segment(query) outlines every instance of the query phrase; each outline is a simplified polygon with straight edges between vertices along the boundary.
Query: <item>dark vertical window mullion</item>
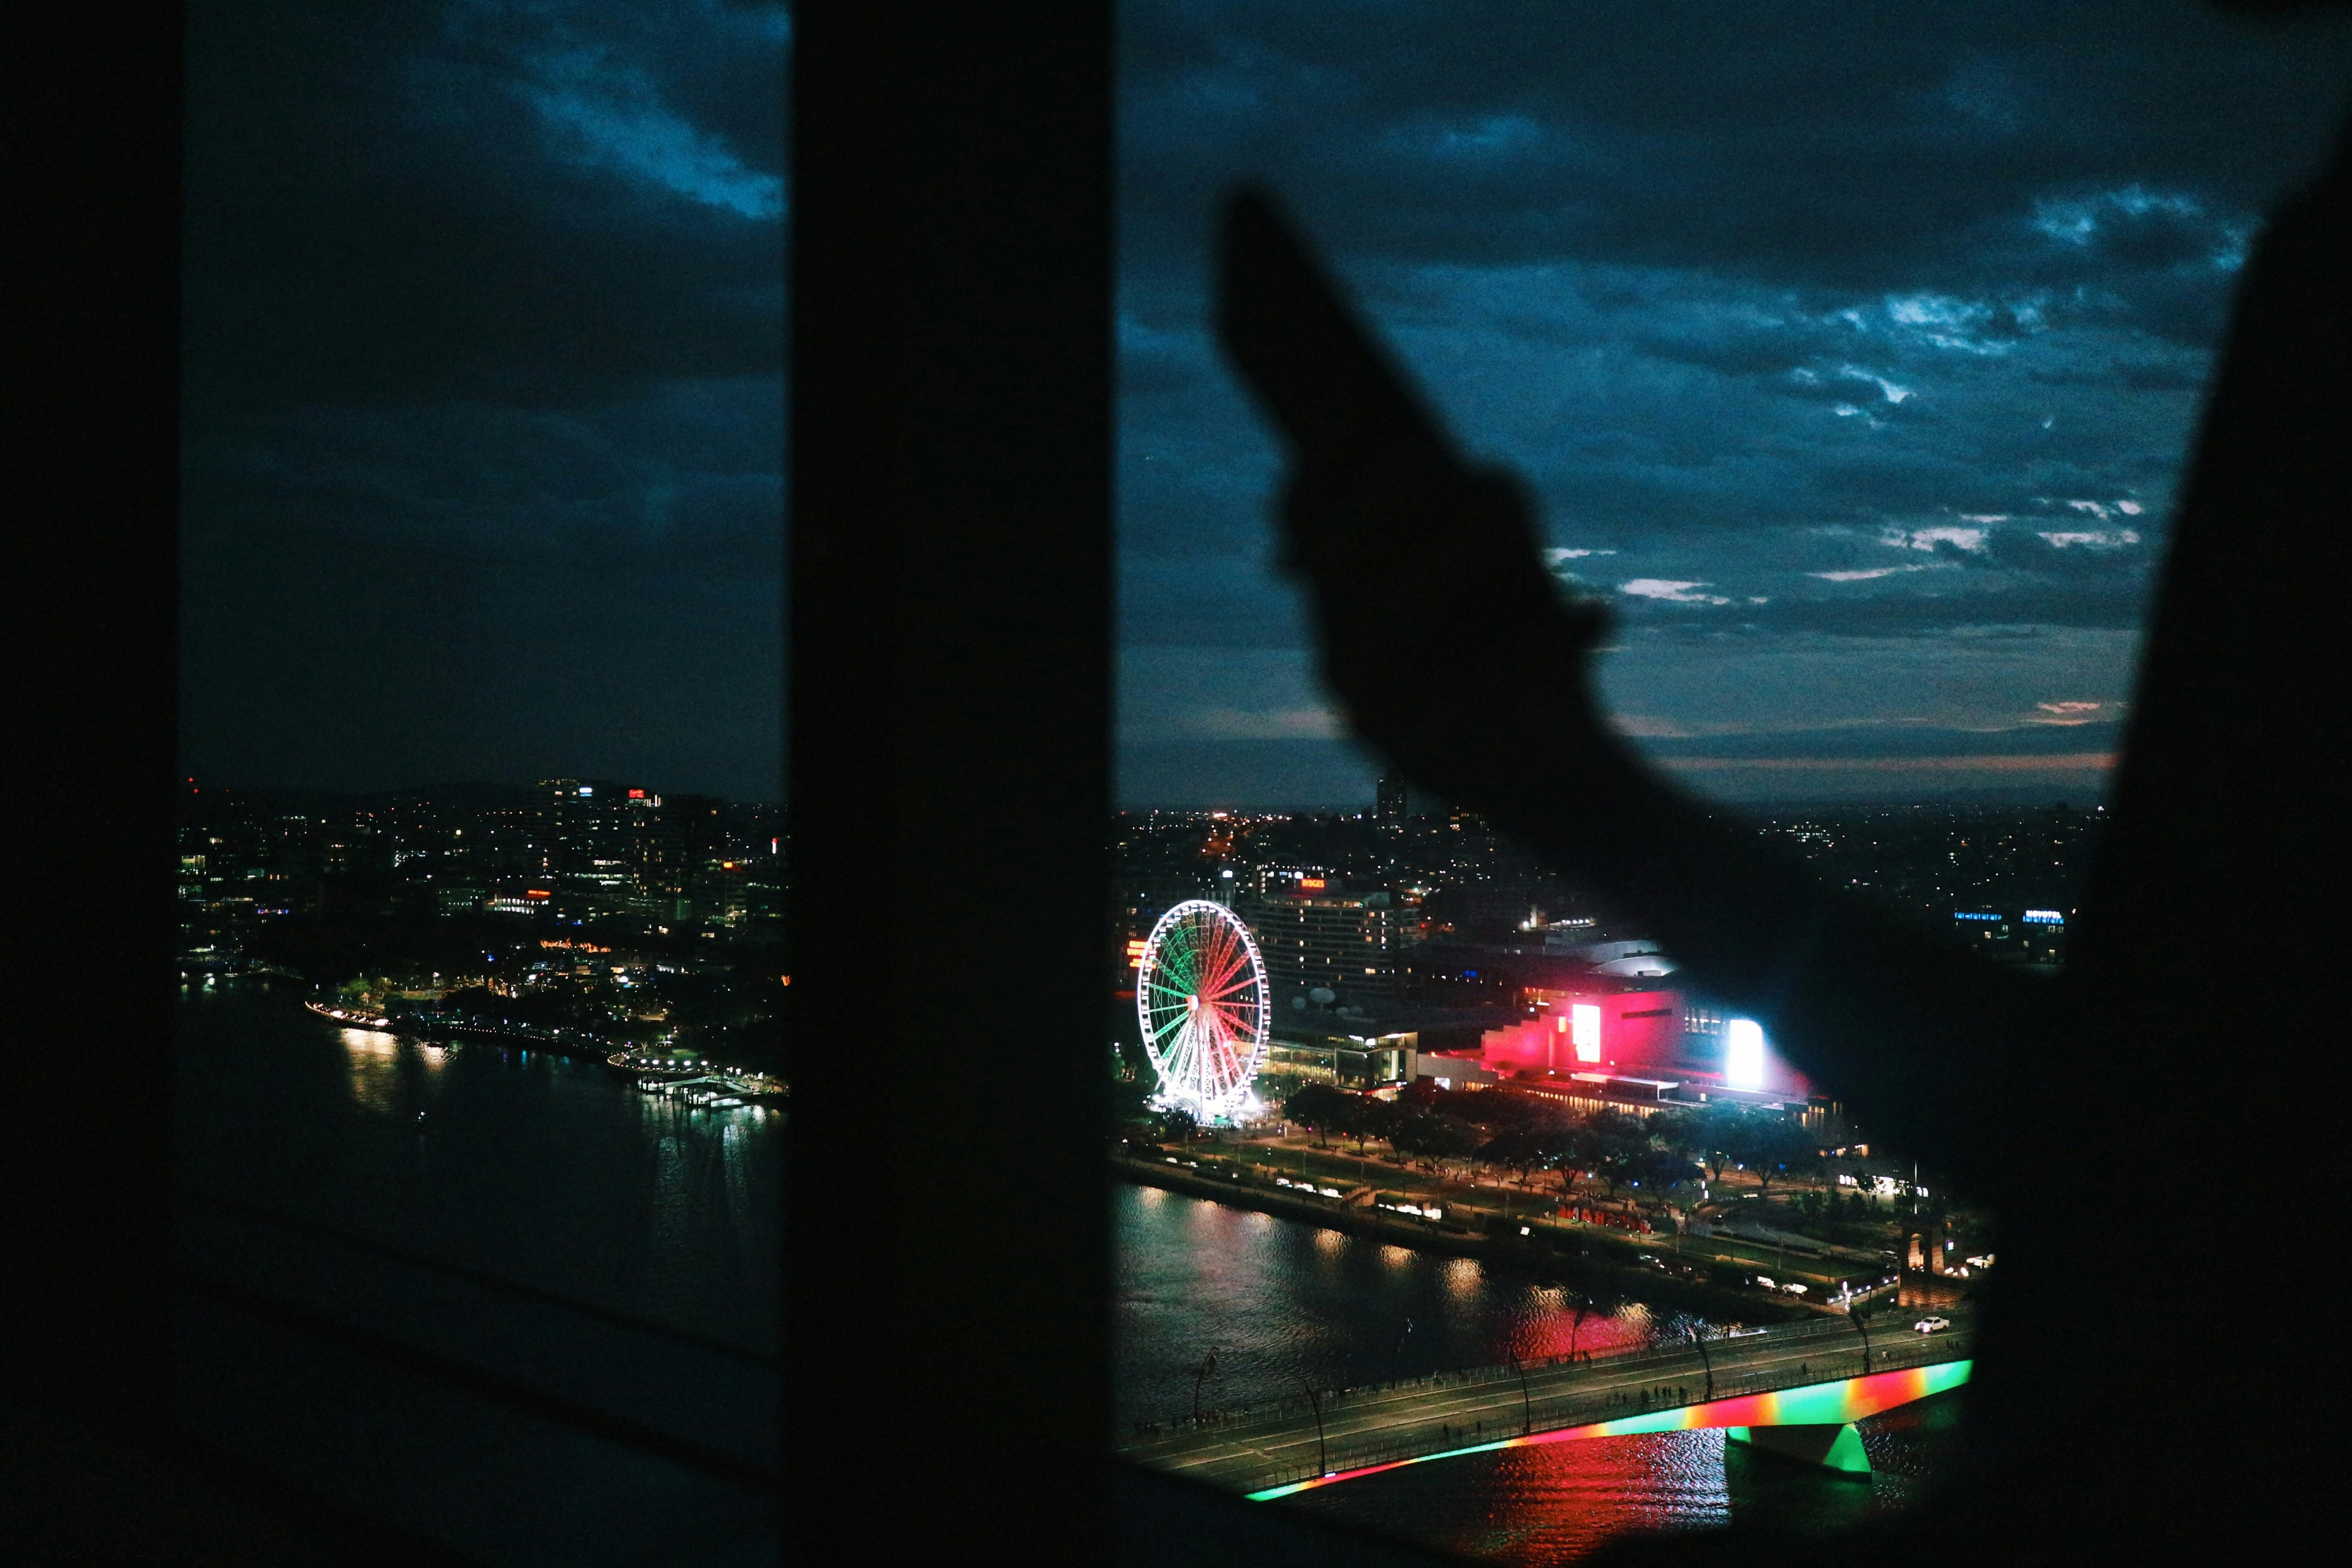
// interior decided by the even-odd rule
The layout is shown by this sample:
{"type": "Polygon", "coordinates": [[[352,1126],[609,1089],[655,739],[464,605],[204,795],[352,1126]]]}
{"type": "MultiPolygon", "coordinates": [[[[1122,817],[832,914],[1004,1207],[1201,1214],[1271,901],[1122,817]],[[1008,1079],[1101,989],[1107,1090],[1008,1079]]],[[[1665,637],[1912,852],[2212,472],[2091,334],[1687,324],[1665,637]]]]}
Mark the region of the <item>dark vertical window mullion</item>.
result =
{"type": "MultiPolygon", "coordinates": [[[[167,1306],[163,1268],[168,1231],[176,688],[181,23],[176,7],[100,5],[58,17],[19,58],[10,106],[18,129],[12,268],[24,306],[12,323],[6,429],[10,561],[8,774],[16,806],[8,837],[6,1012],[10,1247],[5,1269],[11,1384],[62,1417],[163,1436],[169,1400],[167,1306]]],[[[11,1415],[33,1433],[41,1422],[13,1396],[11,1415]]]]}
{"type": "Polygon", "coordinates": [[[1110,693],[1111,64],[1109,8],[1099,2],[957,11],[860,0],[796,9],[793,150],[791,711],[795,1017],[785,1275],[786,1552],[809,1557],[868,1542],[912,1562],[1016,1546],[1025,1561],[1101,1560],[1107,1553],[1108,1240],[1100,1139],[1106,1086],[1098,988],[1110,693]]]}

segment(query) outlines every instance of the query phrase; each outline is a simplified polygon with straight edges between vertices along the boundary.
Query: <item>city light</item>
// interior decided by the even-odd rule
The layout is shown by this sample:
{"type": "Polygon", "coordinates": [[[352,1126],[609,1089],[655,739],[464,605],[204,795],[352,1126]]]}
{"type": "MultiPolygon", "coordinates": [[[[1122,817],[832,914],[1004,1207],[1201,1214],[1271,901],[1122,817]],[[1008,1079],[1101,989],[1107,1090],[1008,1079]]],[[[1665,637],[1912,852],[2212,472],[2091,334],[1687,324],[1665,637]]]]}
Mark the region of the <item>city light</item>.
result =
{"type": "Polygon", "coordinates": [[[1841,1426],[1966,1384],[1972,1375],[1973,1361],[1963,1360],[1715,1401],[1602,1422],[1472,1445],[1432,1454],[1348,1469],[1245,1494],[1248,1501],[1271,1501],[1334,1483],[1444,1458],[1592,1438],[1679,1431],[1780,1426],[1841,1426]]]}
{"type": "Polygon", "coordinates": [[[1597,1063],[1601,1060],[1601,1021],[1600,1006],[1589,1004],[1572,1004],[1570,1009],[1570,1037],[1577,1060],[1587,1063],[1597,1063]]]}
{"type": "Polygon", "coordinates": [[[1734,1018],[1726,1024],[1727,1054],[1726,1077],[1733,1088],[1759,1090],[1764,1085],[1766,1074],[1764,1034],[1759,1025],[1750,1019],[1734,1018]]]}

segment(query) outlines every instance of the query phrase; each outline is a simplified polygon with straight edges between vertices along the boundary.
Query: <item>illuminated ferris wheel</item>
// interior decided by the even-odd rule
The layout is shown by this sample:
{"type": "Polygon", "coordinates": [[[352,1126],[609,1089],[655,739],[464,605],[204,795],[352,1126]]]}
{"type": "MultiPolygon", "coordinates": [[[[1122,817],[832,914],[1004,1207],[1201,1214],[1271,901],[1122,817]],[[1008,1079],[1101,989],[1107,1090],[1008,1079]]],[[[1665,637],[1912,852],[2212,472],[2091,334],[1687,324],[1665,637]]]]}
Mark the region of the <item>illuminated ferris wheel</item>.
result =
{"type": "Polygon", "coordinates": [[[1168,910],[1154,926],[1139,959],[1136,995],[1144,1044],[1159,1079],[1158,1101],[1187,1110],[1202,1122],[1231,1118],[1252,1101],[1250,1086],[1265,1056],[1271,1007],[1264,959],[1245,925],[1229,908],[1209,900],[1188,900],[1168,910]]]}

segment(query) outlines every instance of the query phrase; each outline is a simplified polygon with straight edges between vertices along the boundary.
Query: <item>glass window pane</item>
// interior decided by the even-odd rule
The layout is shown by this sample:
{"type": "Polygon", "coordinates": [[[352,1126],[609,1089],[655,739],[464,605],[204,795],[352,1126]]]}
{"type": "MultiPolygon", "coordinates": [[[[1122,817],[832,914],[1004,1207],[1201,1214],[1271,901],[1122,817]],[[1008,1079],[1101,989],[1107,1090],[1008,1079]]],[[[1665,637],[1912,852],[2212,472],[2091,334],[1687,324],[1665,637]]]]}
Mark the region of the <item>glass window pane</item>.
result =
{"type": "MultiPolygon", "coordinates": [[[[1616,625],[1597,679],[1614,725],[1675,784],[1750,820],[1834,885],[2045,973],[2057,966],[2123,736],[2141,628],[2201,393],[2262,217],[2324,154],[2352,58],[2341,26],[2253,30],[2207,10],[1909,8],[1274,7],[1128,1],[1121,10],[1120,389],[1121,656],[1112,1023],[1131,1113],[1118,1161],[1123,1451],[1243,1491],[1475,1449],[1310,1490],[1289,1506],[1511,1562],[1560,1562],[1622,1531],[1761,1522],[1828,1529],[1904,1506],[1949,1461],[1954,1397],[1875,1406],[1864,1365],[1956,1367],[1999,1251],[1987,1215],[1887,1146],[1622,913],[1360,749],[1319,683],[1304,602],[1276,565],[1281,451],[1209,331],[1220,206],[1239,181],[1273,190],[1466,450],[1526,479],[1561,591],[1605,603],[1616,625]],[[1214,942],[1184,936],[1185,900],[1228,907],[1263,953],[1271,1013],[1254,1106],[1209,1108],[1194,1090],[1214,942]],[[1820,1452],[1726,1411],[1752,1389],[1814,1387],[1820,1452]]],[[[1464,628],[1411,617],[1381,628],[1402,667],[1441,652],[1464,628]]]]}
{"type": "Polygon", "coordinates": [[[782,821],[780,795],[785,9],[772,5],[517,6],[455,1],[415,6],[196,5],[190,15],[187,159],[182,1024],[176,1100],[184,1419],[198,1435],[414,1533],[488,1560],[624,1561],[658,1551],[772,1556],[780,1198],[782,821]]]}

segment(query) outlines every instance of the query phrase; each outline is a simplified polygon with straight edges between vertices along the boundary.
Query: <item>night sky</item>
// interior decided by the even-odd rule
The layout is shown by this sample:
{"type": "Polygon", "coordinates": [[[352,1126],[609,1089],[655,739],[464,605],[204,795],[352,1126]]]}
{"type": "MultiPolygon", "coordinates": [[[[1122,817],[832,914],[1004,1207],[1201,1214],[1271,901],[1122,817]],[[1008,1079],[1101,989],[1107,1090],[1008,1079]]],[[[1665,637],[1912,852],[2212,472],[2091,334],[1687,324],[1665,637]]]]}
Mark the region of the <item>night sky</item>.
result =
{"type": "MultiPolygon", "coordinates": [[[[2324,154],[2352,80],[2352,35],[2339,23],[2238,23],[2184,4],[1286,4],[1127,5],[1121,51],[1120,797],[1126,803],[1318,804],[1368,800],[1370,764],[1341,740],[1314,682],[1297,598],[1268,571],[1274,450],[1204,334],[1212,213],[1234,178],[1262,178],[1287,195],[1469,447],[1531,479],[1562,580],[1611,599],[1622,626],[1602,684],[1621,723],[1695,786],[1734,799],[2097,795],[2128,694],[2138,622],[2235,272],[2261,214],[2324,154]]],[[[350,787],[584,773],[760,799],[779,792],[787,23],[780,8],[730,5],[203,4],[191,14],[184,748],[188,772],[222,783],[350,787]]],[[[1446,631],[1400,626],[1401,649],[1446,631]]]]}

